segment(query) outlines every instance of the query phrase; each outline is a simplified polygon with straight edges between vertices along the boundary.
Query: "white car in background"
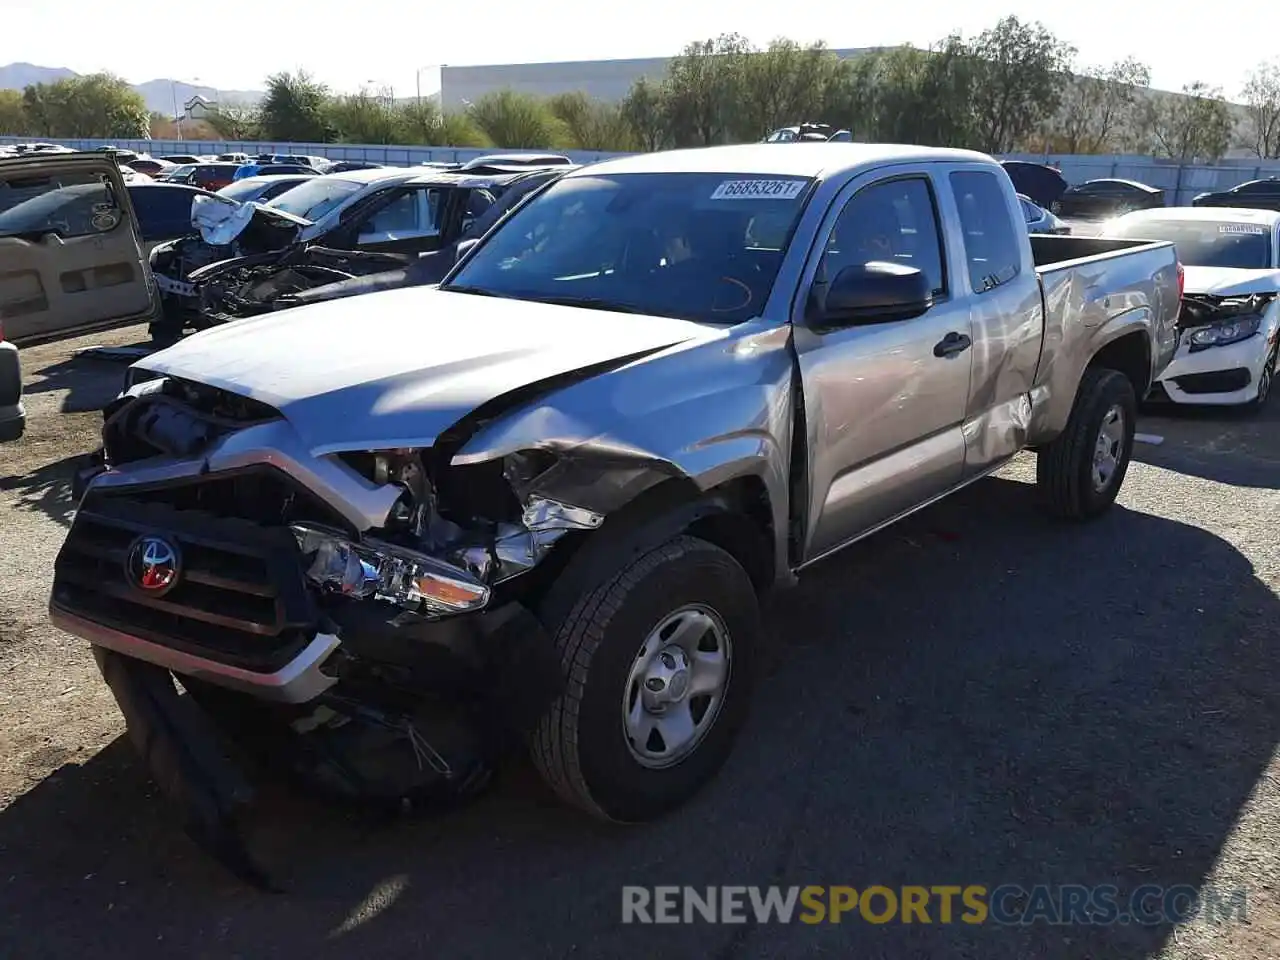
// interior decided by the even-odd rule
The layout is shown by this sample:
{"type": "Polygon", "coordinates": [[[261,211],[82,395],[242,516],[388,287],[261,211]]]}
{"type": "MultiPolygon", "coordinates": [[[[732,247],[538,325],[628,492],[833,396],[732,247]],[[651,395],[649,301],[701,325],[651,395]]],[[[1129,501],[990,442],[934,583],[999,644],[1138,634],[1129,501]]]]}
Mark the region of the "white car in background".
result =
{"type": "Polygon", "coordinates": [[[1109,221],[1099,234],[1105,237],[1173,241],[1185,270],[1183,305],[1179,321],[1180,340],[1175,358],[1154,384],[1150,400],[1168,400],[1178,404],[1243,405],[1260,410],[1273,391],[1280,349],[1280,212],[1266,210],[1187,207],[1140,210],[1109,221]]]}

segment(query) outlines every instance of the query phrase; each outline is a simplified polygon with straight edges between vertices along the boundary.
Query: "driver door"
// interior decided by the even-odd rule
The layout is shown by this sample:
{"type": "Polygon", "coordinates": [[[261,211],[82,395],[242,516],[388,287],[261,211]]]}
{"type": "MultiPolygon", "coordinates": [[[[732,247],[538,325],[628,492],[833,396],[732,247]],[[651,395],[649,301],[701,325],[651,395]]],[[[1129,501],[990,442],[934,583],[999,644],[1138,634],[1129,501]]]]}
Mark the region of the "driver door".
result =
{"type": "Polygon", "coordinates": [[[809,498],[803,563],[816,560],[958,486],[963,480],[966,448],[963,427],[972,363],[970,301],[948,267],[948,253],[938,199],[940,192],[928,168],[905,168],[859,176],[838,195],[821,229],[825,242],[814,251],[802,290],[814,291],[794,323],[810,447],[809,498]],[[812,304],[821,303],[822,289],[843,267],[870,262],[890,262],[919,269],[931,280],[935,305],[913,319],[823,328],[816,320],[812,304]]]}
{"type": "Polygon", "coordinates": [[[0,159],[0,317],[6,338],[19,343],[151,318],[157,302],[156,288],[142,251],[136,219],[127,189],[114,159],[108,154],[75,153],[0,159]]]}

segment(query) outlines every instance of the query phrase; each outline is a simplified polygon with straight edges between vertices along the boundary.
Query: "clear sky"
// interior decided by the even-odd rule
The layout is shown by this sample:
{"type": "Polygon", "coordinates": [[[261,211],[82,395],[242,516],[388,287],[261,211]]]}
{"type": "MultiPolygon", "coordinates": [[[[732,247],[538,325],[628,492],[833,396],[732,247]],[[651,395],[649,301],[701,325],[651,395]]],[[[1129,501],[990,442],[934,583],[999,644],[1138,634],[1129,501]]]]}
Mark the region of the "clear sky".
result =
{"type": "MultiPolygon", "coordinates": [[[[732,0],[644,0],[637,2],[537,6],[524,0],[482,0],[478,3],[441,5],[423,0],[310,0],[303,4],[214,4],[208,17],[200,4],[118,6],[99,0],[1,0],[0,64],[21,61],[85,72],[108,69],[135,83],[168,77],[222,89],[261,89],[265,76],[278,70],[304,68],[336,89],[353,91],[369,83],[394,87],[397,96],[411,94],[420,67],[424,90],[436,87],[436,66],[673,55],[688,41],[735,31],[762,45],[779,34],[805,43],[821,39],[834,48],[911,43],[922,46],[952,31],[974,34],[1009,13],[1037,20],[1079,49],[1081,63],[1109,62],[1132,54],[1152,66],[1154,86],[1170,90],[1199,79],[1220,86],[1235,100],[1247,71],[1268,54],[1268,43],[1251,44],[1241,33],[1240,7],[1227,8],[1215,19],[1212,4],[1147,0],[1078,0],[1034,3],[1029,0],[902,0],[888,3],[847,4],[832,0],[745,3],[732,0]],[[486,31],[465,26],[472,16],[493,29],[486,31]]],[[[1248,37],[1280,36],[1280,6],[1259,2],[1248,15],[1248,37]]]]}

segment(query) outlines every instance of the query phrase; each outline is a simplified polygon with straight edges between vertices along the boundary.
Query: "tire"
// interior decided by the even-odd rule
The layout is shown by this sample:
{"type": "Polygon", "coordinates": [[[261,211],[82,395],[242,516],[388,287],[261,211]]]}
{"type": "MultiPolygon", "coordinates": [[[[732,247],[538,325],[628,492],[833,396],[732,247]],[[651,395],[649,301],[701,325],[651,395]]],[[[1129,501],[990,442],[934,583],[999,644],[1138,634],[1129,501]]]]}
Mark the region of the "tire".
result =
{"type": "Polygon", "coordinates": [[[1123,483],[1131,457],[1136,426],[1137,403],[1134,389],[1129,379],[1117,371],[1101,367],[1085,369],[1072,411],[1062,434],[1038,452],[1037,483],[1049,513],[1060,519],[1078,521],[1090,520],[1104,514],[1113,504],[1123,483]],[[1112,441],[1114,464],[1101,483],[1095,475],[1095,453],[1099,447],[1104,426],[1116,436],[1112,441]],[[1116,415],[1120,417],[1118,431],[1113,421],[1116,415]]]}
{"type": "Polygon", "coordinates": [[[1280,359],[1280,341],[1272,348],[1263,369],[1259,382],[1259,394],[1245,405],[1246,413],[1255,414],[1262,412],[1267,406],[1268,401],[1275,390],[1275,376],[1277,364],[1280,359]]]}
{"type": "MultiPolygon", "coordinates": [[[[707,542],[688,536],[679,536],[641,556],[577,600],[559,624],[551,626],[566,688],[540,721],[531,739],[531,757],[542,776],[562,799],[600,819],[623,823],[654,820],[685,802],[713,777],[729,755],[748,708],[761,628],[757,598],[747,573],[728,553],[707,542]],[[662,657],[641,659],[654,630],[673,617],[708,617],[712,623],[702,642],[714,645],[717,628],[723,627],[722,655],[728,660],[727,679],[718,701],[711,700],[701,715],[706,722],[700,739],[689,740],[688,753],[669,752],[671,762],[638,756],[627,733],[627,701],[644,695],[634,675],[646,661],[661,671],[662,657]]],[[[683,687],[671,673],[664,694],[683,687]]],[[[683,700],[696,718],[699,697],[683,700]]],[[[686,684],[703,661],[690,660],[686,684]]],[[[657,742],[645,740],[645,751],[657,742]]]]}

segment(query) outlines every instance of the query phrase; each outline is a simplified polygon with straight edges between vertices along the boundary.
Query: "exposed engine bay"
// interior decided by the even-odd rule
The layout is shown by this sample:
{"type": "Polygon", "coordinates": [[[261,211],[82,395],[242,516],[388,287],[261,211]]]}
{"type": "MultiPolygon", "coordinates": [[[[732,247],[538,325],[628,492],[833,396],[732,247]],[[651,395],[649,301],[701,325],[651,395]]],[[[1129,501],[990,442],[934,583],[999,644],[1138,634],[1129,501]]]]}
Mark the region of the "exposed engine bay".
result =
{"type": "Polygon", "coordinates": [[[317,245],[296,245],[281,251],[217,263],[194,272],[189,279],[198,285],[200,326],[209,326],[273,311],[281,299],[315,288],[406,267],[414,259],[404,255],[332,249],[317,245]]]}

